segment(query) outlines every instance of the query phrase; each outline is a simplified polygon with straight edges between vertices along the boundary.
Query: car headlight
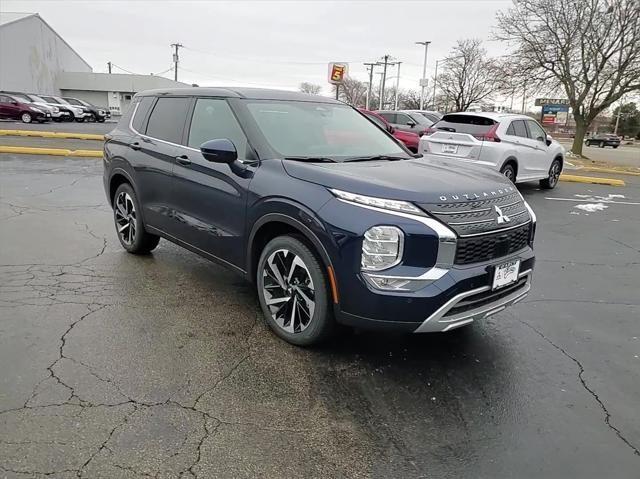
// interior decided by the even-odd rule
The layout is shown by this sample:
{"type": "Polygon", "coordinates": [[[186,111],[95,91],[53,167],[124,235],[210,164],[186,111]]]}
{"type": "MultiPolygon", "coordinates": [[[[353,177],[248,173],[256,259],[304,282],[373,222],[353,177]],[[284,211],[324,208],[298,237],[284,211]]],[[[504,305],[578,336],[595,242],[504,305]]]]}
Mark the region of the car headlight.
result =
{"type": "Polygon", "coordinates": [[[394,226],[374,226],[365,232],[362,245],[361,265],[362,271],[380,271],[391,267],[397,264],[401,261],[404,242],[404,234],[400,229],[394,226]]]}
{"type": "Polygon", "coordinates": [[[59,112],[59,108],[57,107],[52,107],[52,111],[55,113],[58,113],[59,112]]]}
{"type": "Polygon", "coordinates": [[[31,110],[38,113],[44,113],[41,109],[34,107],[30,107],[30,111],[31,110]]]}
{"type": "Polygon", "coordinates": [[[329,190],[339,199],[360,205],[368,206],[377,208],[403,212],[413,214],[424,216],[424,213],[418,208],[409,202],[397,200],[388,199],[373,197],[357,194],[335,189],[329,190]]]}

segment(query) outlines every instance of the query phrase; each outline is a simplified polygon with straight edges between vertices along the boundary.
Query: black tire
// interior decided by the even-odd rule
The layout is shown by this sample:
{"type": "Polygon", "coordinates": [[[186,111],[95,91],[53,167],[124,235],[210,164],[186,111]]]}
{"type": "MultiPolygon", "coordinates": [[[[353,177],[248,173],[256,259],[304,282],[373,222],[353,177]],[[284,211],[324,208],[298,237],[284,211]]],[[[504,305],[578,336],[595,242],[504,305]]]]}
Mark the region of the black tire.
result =
{"type": "Polygon", "coordinates": [[[114,221],[118,238],[121,244],[126,251],[133,254],[141,255],[150,253],[159,243],[160,237],[152,234],[146,231],[143,223],[140,204],[134,191],[130,184],[124,182],[116,190],[113,201],[114,221]],[[132,212],[129,208],[129,199],[133,208],[132,212]],[[125,201],[121,203],[120,199],[124,196],[125,201]],[[124,210],[120,207],[124,205],[124,210]]]}
{"type": "Polygon", "coordinates": [[[592,147],[592,143],[589,141],[587,141],[586,144],[586,146],[590,147],[591,145],[592,147]]]}
{"type": "Polygon", "coordinates": [[[320,342],[328,338],[334,330],[335,324],[326,274],[321,262],[308,246],[293,236],[286,235],[274,238],[264,248],[259,258],[256,274],[256,282],[258,295],[265,321],[275,334],[289,343],[299,346],[309,346],[320,342]],[[269,299],[290,299],[273,304],[273,312],[267,304],[266,294],[273,294],[269,299]],[[289,266],[296,258],[303,263],[296,266],[289,266]],[[313,312],[304,297],[313,303],[313,312]],[[282,324],[278,324],[276,317],[280,317],[282,324]],[[279,271],[275,275],[272,267],[279,271]],[[287,323],[288,316],[294,318],[287,323]],[[290,315],[293,310],[296,314],[290,315]]]}
{"type": "Polygon", "coordinates": [[[516,172],[515,168],[512,163],[506,163],[508,164],[504,165],[500,171],[503,175],[513,183],[517,182],[516,181],[516,172]]]}
{"type": "Polygon", "coordinates": [[[105,119],[103,118],[101,119],[97,119],[96,121],[100,123],[104,123],[105,121],[105,119]]]}
{"type": "Polygon", "coordinates": [[[540,186],[545,189],[551,189],[555,188],[558,182],[561,171],[561,161],[555,158],[550,167],[549,172],[549,177],[540,181],[540,186]]]}
{"type": "Polygon", "coordinates": [[[619,145],[613,145],[613,147],[612,145],[613,149],[617,149],[619,145]]]}
{"type": "Polygon", "coordinates": [[[24,123],[32,123],[33,120],[33,116],[28,112],[22,112],[20,116],[21,121],[24,123]]]}
{"type": "Polygon", "coordinates": [[[76,118],[75,121],[81,123],[85,121],[85,119],[83,118],[76,118]]]}
{"type": "Polygon", "coordinates": [[[605,144],[602,140],[599,144],[600,149],[601,148],[604,148],[605,146],[605,144]]]}

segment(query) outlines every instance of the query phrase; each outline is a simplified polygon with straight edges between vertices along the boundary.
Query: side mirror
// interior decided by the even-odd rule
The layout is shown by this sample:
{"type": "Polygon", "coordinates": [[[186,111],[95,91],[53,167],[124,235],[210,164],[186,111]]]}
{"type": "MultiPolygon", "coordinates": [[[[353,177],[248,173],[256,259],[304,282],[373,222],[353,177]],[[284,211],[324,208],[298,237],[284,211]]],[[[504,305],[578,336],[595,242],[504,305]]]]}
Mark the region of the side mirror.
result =
{"type": "Polygon", "coordinates": [[[235,146],[231,140],[225,138],[223,139],[216,139],[207,141],[200,146],[200,150],[203,156],[206,160],[211,162],[231,164],[237,160],[237,151],[235,146]]]}
{"type": "Polygon", "coordinates": [[[409,121],[405,124],[411,128],[415,127],[416,125],[416,123],[411,121],[409,121]]]}
{"type": "Polygon", "coordinates": [[[18,105],[18,102],[14,100],[10,102],[12,103],[10,104],[14,105],[18,105]]]}
{"type": "Polygon", "coordinates": [[[393,134],[394,132],[395,134],[395,129],[392,125],[388,125],[387,129],[389,133],[393,134]]]}
{"type": "Polygon", "coordinates": [[[553,138],[552,136],[547,134],[546,142],[547,146],[550,146],[552,144],[553,138]]]}

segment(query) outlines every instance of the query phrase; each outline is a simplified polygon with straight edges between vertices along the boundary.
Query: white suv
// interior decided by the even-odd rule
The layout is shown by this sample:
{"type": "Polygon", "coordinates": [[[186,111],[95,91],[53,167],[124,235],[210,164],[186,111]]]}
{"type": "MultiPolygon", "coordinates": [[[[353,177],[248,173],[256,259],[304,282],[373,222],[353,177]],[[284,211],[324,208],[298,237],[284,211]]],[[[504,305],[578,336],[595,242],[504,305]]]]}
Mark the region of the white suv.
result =
{"type": "Polygon", "coordinates": [[[457,160],[475,164],[499,171],[515,183],[535,180],[539,180],[542,187],[551,189],[556,186],[564,164],[565,149],[548,135],[538,122],[527,116],[514,114],[465,112],[448,114],[437,122],[421,137],[419,150],[426,158],[433,157],[457,160]]]}

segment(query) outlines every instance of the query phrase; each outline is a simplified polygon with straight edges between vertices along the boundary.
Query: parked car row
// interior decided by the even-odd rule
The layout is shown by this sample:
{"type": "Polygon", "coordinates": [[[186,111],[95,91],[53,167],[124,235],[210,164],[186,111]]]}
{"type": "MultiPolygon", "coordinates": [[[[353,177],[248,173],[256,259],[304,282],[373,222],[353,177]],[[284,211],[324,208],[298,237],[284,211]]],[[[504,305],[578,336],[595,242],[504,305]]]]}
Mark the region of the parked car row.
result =
{"type": "Polygon", "coordinates": [[[11,91],[0,91],[0,118],[19,120],[25,123],[30,123],[34,121],[43,122],[51,120],[56,121],[75,121],[79,122],[90,121],[103,122],[112,116],[108,108],[97,107],[83,100],[69,97],[63,97],[11,91]]]}

